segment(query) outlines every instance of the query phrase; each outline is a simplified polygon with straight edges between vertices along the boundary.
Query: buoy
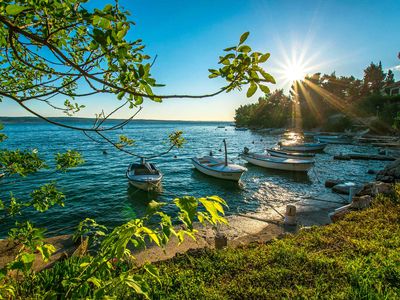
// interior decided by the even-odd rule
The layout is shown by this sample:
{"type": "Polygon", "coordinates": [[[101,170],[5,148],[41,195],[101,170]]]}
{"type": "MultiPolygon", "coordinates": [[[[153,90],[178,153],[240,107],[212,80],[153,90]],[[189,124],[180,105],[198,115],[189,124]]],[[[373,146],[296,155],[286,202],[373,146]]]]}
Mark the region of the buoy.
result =
{"type": "Polygon", "coordinates": [[[103,150],[103,154],[106,155],[107,153],[107,151],[105,150],[103,150]]]}
{"type": "Polygon", "coordinates": [[[174,155],[175,160],[177,157],[177,155],[174,155]]]}
{"type": "Polygon", "coordinates": [[[253,144],[256,142],[252,141],[252,145],[253,144]]]}
{"type": "Polygon", "coordinates": [[[218,232],[215,236],[215,248],[218,249],[222,249],[227,246],[227,238],[226,234],[218,232]]]}
{"type": "Polygon", "coordinates": [[[297,224],[296,215],[296,207],[293,205],[287,205],[286,207],[286,211],[284,221],[285,225],[295,225],[297,224]]]}

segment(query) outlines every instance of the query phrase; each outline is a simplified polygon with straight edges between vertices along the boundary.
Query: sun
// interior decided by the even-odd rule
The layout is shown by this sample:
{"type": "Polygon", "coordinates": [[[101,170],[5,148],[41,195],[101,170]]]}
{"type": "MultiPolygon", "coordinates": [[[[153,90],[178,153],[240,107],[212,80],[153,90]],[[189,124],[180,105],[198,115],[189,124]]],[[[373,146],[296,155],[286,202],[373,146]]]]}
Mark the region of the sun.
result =
{"type": "Polygon", "coordinates": [[[296,62],[286,65],[283,71],[283,74],[286,80],[290,81],[290,82],[303,80],[306,76],[307,74],[306,70],[307,68],[301,64],[297,62],[296,62]]]}

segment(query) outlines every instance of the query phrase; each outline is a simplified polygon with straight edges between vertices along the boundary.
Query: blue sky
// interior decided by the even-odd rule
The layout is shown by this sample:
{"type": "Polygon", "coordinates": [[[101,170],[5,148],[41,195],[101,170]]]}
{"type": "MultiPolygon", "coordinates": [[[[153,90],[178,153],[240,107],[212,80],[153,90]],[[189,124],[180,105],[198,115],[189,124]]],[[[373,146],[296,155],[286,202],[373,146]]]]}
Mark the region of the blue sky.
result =
{"type": "MultiPolygon", "coordinates": [[[[217,67],[218,55],[222,53],[223,48],[236,44],[242,32],[251,31],[248,43],[253,49],[271,53],[270,59],[263,67],[275,76],[278,82],[270,88],[288,88],[287,80],[282,75],[282,65],[288,64],[286,60],[306,62],[308,72],[318,72],[329,73],[335,70],[338,75],[352,75],[361,78],[365,67],[372,61],[381,61],[385,69],[400,65],[397,54],[400,50],[399,16],[400,10],[400,1],[396,0],[367,1],[291,0],[270,1],[262,0],[255,1],[216,0],[182,1],[120,0],[121,5],[130,11],[132,19],[138,24],[132,30],[128,37],[132,39],[142,38],[150,55],[159,55],[151,73],[159,82],[167,84],[159,93],[182,93],[201,94],[217,90],[224,82],[214,79],[208,79],[208,68],[217,67]]],[[[234,92],[229,94],[222,94],[211,99],[189,100],[165,100],[162,104],[145,101],[143,110],[137,118],[156,119],[203,120],[233,120],[234,110],[240,105],[256,101],[261,94],[257,94],[248,100],[243,92],[234,92]]],[[[77,116],[91,117],[103,107],[107,112],[119,104],[115,97],[108,95],[97,95],[80,101],[88,107],[77,116]]],[[[7,100],[0,104],[0,116],[29,115],[7,100]]],[[[46,107],[33,105],[46,115],[55,116],[60,115],[46,107]]],[[[89,6],[104,6],[108,1],[91,0],[89,6]]],[[[115,117],[127,117],[131,112],[127,109],[115,117]]],[[[395,78],[400,81],[400,71],[395,71],[395,78]]]]}

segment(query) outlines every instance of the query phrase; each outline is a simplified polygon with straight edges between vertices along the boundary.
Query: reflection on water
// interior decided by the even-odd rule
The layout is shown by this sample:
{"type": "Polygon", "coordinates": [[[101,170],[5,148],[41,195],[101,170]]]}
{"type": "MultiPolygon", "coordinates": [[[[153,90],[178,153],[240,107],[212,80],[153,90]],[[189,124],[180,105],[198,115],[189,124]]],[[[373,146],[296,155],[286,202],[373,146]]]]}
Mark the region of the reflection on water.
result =
{"type": "MultiPolygon", "coordinates": [[[[114,133],[117,135],[122,133],[138,141],[132,151],[145,155],[164,150],[166,146],[163,142],[171,131],[182,130],[187,141],[183,149],[175,150],[169,155],[153,160],[164,175],[162,193],[148,193],[129,187],[125,174],[127,166],[135,159],[106,145],[101,146],[89,140],[79,132],[63,129],[47,124],[15,124],[6,126],[5,132],[9,137],[0,147],[12,149],[16,148],[29,149],[37,148],[40,155],[51,162],[55,153],[73,149],[81,151],[85,160],[85,164],[66,173],[49,176],[51,171],[41,172],[25,179],[18,179],[14,185],[8,180],[0,181],[0,200],[8,199],[11,189],[20,200],[28,200],[30,192],[39,186],[52,180],[57,180],[59,188],[66,194],[67,198],[65,207],[55,207],[45,213],[28,212],[28,216],[39,226],[45,226],[53,230],[75,225],[85,217],[94,218],[99,223],[109,226],[114,226],[135,217],[140,217],[145,213],[147,204],[152,200],[166,202],[165,210],[170,213],[175,213],[176,209],[172,202],[174,198],[186,195],[197,196],[218,195],[227,201],[229,207],[226,214],[250,211],[262,211],[273,205],[284,204],[325,191],[324,180],[338,178],[358,182],[370,181],[374,176],[366,174],[368,169],[381,169],[385,162],[373,161],[336,161],[332,158],[334,154],[351,152],[376,153],[376,149],[367,146],[349,145],[328,145],[324,152],[316,154],[315,168],[306,174],[264,169],[256,166],[246,164],[248,171],[242,177],[241,184],[221,180],[202,174],[193,168],[190,158],[196,156],[205,156],[212,150],[215,156],[223,158],[223,152],[219,152],[224,138],[228,141],[229,160],[235,163],[245,165],[245,161],[237,157],[246,145],[253,152],[263,153],[265,149],[276,146],[282,136],[250,131],[236,131],[225,122],[225,129],[216,129],[222,122],[146,122],[134,122],[124,127],[124,131],[114,133]],[[109,154],[103,155],[104,149],[109,154]]],[[[293,133],[283,135],[292,140],[301,140],[303,136],[293,133]]],[[[13,225],[11,221],[0,227],[0,236],[4,235],[7,227],[13,225]]]]}
{"type": "Polygon", "coordinates": [[[244,185],[245,184],[241,181],[237,182],[228,180],[225,180],[209,176],[201,172],[194,168],[192,168],[191,175],[192,179],[195,181],[202,181],[206,184],[213,185],[217,185],[219,189],[225,190],[226,192],[233,191],[239,192],[243,189],[244,185]]]}

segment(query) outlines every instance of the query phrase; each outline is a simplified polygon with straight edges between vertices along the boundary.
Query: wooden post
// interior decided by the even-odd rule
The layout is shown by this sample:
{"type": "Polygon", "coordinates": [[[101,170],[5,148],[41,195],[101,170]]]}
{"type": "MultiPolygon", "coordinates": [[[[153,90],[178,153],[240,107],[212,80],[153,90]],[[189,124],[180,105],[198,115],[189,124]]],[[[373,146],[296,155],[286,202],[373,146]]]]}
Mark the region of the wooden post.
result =
{"type": "Polygon", "coordinates": [[[227,238],[226,234],[218,232],[215,236],[215,248],[218,249],[222,249],[227,246],[227,238]]]}
{"type": "Polygon", "coordinates": [[[296,207],[293,205],[287,205],[286,207],[286,211],[284,221],[285,225],[295,225],[297,224],[296,217],[296,207]]]}

